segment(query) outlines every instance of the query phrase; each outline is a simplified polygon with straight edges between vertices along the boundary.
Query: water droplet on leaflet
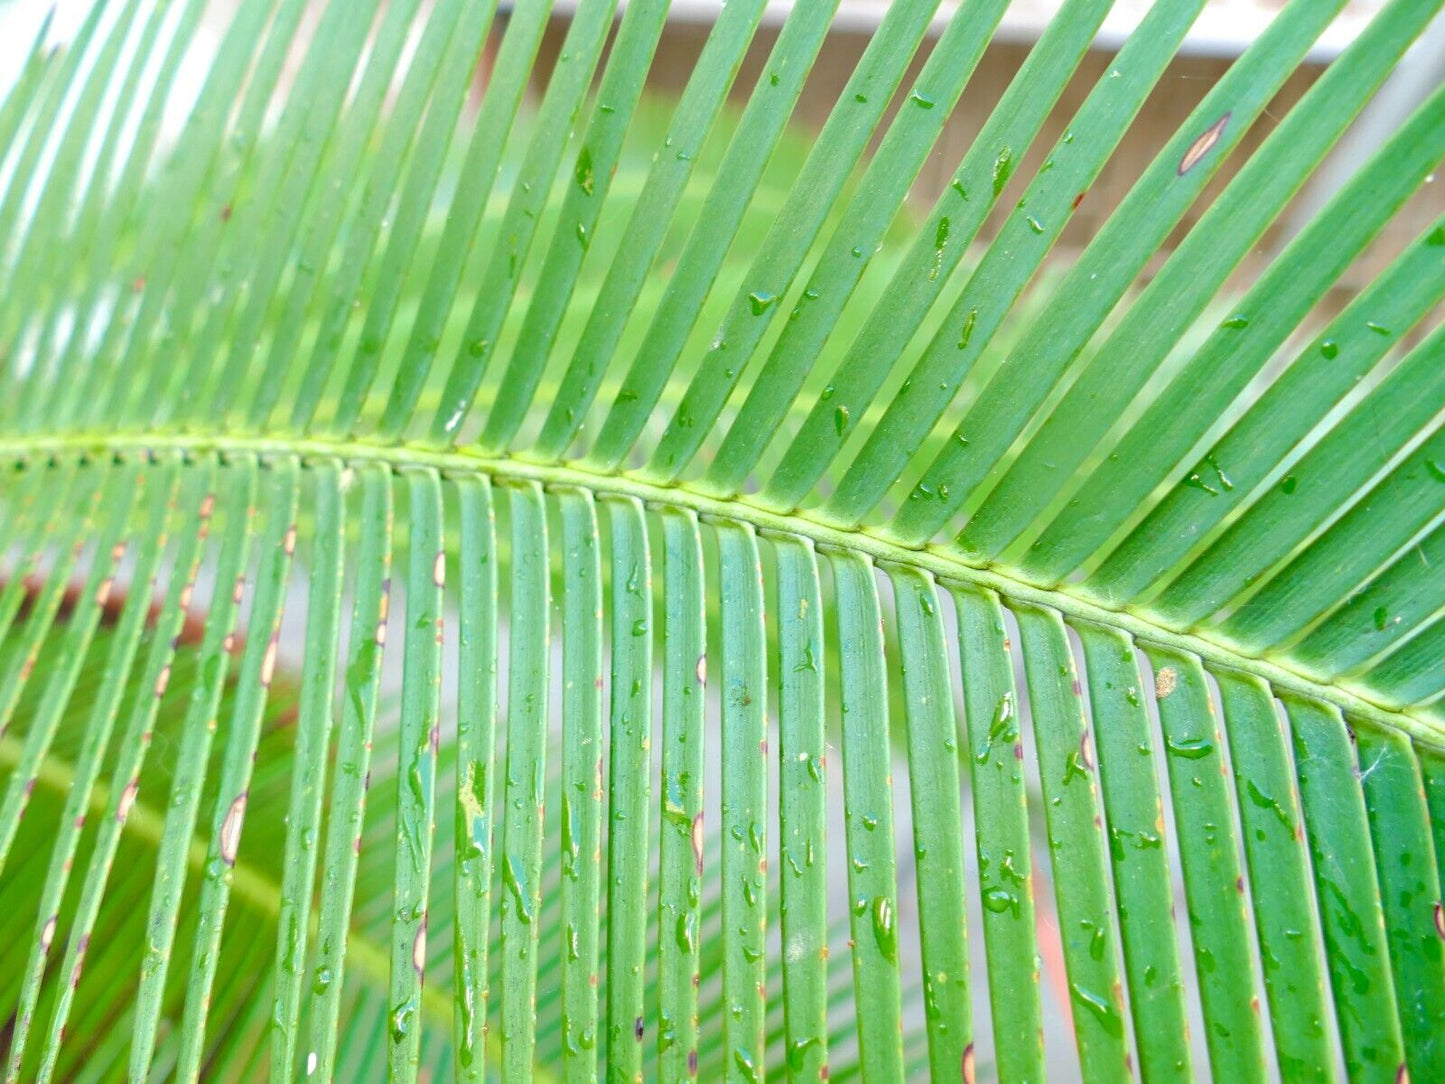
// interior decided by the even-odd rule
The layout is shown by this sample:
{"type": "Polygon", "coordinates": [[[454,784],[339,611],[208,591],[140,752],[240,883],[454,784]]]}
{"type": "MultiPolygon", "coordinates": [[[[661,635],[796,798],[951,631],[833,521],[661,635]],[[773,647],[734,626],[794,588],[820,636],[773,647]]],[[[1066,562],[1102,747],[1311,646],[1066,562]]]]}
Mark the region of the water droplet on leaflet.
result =
{"type": "Polygon", "coordinates": [[[1002,192],[1007,183],[1013,168],[1013,154],[1010,147],[1005,146],[997,154],[993,169],[993,191],[995,198],[1002,192]]]}
{"type": "Polygon", "coordinates": [[[410,1031],[411,1022],[417,1011],[417,1004],[415,998],[409,998],[394,1007],[391,1016],[391,1037],[394,1044],[399,1044],[405,1041],[410,1031]]]}
{"type": "Polygon", "coordinates": [[[761,315],[776,301],[776,296],[770,292],[762,291],[756,291],[749,294],[750,305],[753,315],[761,315]]]}
{"type": "Polygon", "coordinates": [[[927,109],[933,109],[935,102],[918,91],[914,90],[909,99],[922,108],[927,109]]]}
{"type": "Polygon", "coordinates": [[[1212,742],[1202,738],[1176,740],[1166,737],[1166,745],[1168,752],[1172,755],[1191,760],[1203,759],[1211,754],[1214,749],[1212,742]]]}
{"type": "Polygon", "coordinates": [[[880,953],[890,962],[896,959],[897,947],[897,938],[893,905],[887,896],[880,895],[874,898],[872,906],[872,917],[874,937],[880,953]]]}
{"type": "Polygon", "coordinates": [[[845,406],[838,406],[835,411],[835,427],[838,435],[842,436],[847,427],[849,420],[849,409],[845,406]]]}
{"type": "Polygon", "coordinates": [[[793,1040],[789,1046],[787,1056],[788,1069],[794,1074],[801,1073],[805,1066],[809,1050],[821,1046],[821,1040],[816,1036],[793,1040]]]}
{"type": "Polygon", "coordinates": [[[1121,1037],[1123,1033],[1122,1019],[1118,1011],[1104,998],[1073,983],[1071,990],[1075,1001],[1089,1009],[1107,1033],[1116,1038],[1121,1037]]]}
{"type": "Polygon", "coordinates": [[[532,918],[531,901],[526,884],[519,874],[512,858],[508,856],[504,862],[503,875],[504,882],[513,897],[519,920],[525,925],[530,925],[532,918]]]}
{"type": "Polygon", "coordinates": [[[590,196],[594,193],[595,183],[592,156],[589,148],[584,147],[580,152],[577,161],[575,173],[575,178],[579,188],[586,195],[590,196]]]}

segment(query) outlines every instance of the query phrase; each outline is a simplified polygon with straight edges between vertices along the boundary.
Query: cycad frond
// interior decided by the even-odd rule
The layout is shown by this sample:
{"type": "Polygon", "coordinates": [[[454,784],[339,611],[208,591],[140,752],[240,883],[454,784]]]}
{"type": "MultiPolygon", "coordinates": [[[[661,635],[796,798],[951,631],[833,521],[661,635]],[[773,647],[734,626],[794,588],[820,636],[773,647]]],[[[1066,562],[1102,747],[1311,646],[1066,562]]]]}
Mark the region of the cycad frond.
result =
{"type": "Polygon", "coordinates": [[[1321,204],[1298,199],[1445,0],[1388,0],[1281,116],[1274,105],[1346,0],[1292,0],[1204,94],[1077,253],[1059,247],[1185,43],[1205,0],[1156,0],[1085,93],[1068,98],[1113,0],[1065,0],[1002,94],[983,102],[973,85],[1008,0],[894,0],[814,132],[794,118],[816,94],[840,0],[796,3],[775,23],[762,0],[722,4],[679,94],[650,95],[645,81],[669,44],[666,0],[585,0],[559,22],[548,0],[240,0],[97,0],[61,45],[47,18],[0,104],[0,454],[5,455],[0,677],[0,1005],[8,1079],[722,1079],[1190,1078],[1445,1079],[1445,575],[1445,217],[1394,252],[1381,238],[1427,206],[1445,145],[1445,88],[1436,88],[1321,204]],[[949,123],[966,106],[987,112],[976,139],[953,151],[949,123]],[[1367,255],[1384,269],[1346,290],[1367,255]]]}

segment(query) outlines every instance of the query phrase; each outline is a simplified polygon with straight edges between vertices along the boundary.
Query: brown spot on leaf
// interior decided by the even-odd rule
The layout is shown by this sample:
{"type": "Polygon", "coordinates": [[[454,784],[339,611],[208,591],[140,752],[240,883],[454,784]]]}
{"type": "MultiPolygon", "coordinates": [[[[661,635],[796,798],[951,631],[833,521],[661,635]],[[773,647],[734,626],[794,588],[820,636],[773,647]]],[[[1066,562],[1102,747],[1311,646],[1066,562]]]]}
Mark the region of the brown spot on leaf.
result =
{"type": "Polygon", "coordinates": [[[214,494],[207,494],[201,503],[199,510],[199,518],[206,519],[210,518],[213,513],[215,504],[215,499],[214,494]]]}
{"type": "Polygon", "coordinates": [[[1183,176],[1200,163],[1221,138],[1231,117],[1231,112],[1226,112],[1218,121],[1194,140],[1181,159],[1177,169],[1178,176],[1183,176]]]}
{"type": "Polygon", "coordinates": [[[1433,914],[1434,926],[1438,936],[1445,940],[1445,905],[1440,902],[1435,902],[1433,909],[1433,914]]]}
{"type": "Polygon", "coordinates": [[[1093,770],[1095,763],[1093,754],[1091,736],[1089,732],[1085,731],[1081,737],[1079,749],[1080,753],[1080,761],[1083,767],[1087,770],[1093,770]]]}
{"type": "Polygon", "coordinates": [[[138,795],[139,783],[137,779],[132,779],[123,790],[117,805],[116,816],[117,821],[124,823],[138,795]]]}
{"type": "Polygon", "coordinates": [[[42,927],[39,936],[39,941],[42,952],[47,952],[53,942],[58,920],[58,915],[51,914],[42,927]]]}
{"type": "Polygon", "coordinates": [[[1410,1077],[1407,1065],[1405,1063],[1401,1063],[1397,1071],[1395,1078],[1396,1084],[1409,1084],[1410,1077]]]}
{"type": "Polygon", "coordinates": [[[290,556],[294,554],[297,540],[297,529],[295,523],[289,526],[284,538],[283,545],[283,549],[286,555],[290,556]]]}
{"type": "Polygon", "coordinates": [[[219,840],[220,856],[227,865],[234,866],[236,858],[247,801],[247,792],[242,792],[232,802],[224,818],[220,829],[219,840]]]}
{"type": "Polygon", "coordinates": [[[635,1020],[634,1025],[634,1036],[637,1042],[642,1042],[644,1035],[644,1022],[642,1017],[638,1016],[635,1020]]]}
{"type": "Polygon", "coordinates": [[[974,1084],[976,1077],[974,1044],[970,1042],[963,1052],[961,1064],[961,1074],[964,1084],[974,1084]]]}
{"type": "Polygon", "coordinates": [[[1077,210],[1085,198],[1086,192],[1079,192],[1074,198],[1071,205],[1071,210],[1077,210]]]}
{"type": "Polygon", "coordinates": [[[95,601],[97,606],[104,608],[109,600],[114,584],[113,577],[107,577],[99,586],[96,594],[95,601]]]}
{"type": "Polygon", "coordinates": [[[699,811],[692,820],[691,838],[697,874],[701,876],[703,869],[703,856],[704,834],[703,823],[704,817],[703,812],[699,811]]]}
{"type": "Polygon", "coordinates": [[[412,948],[412,959],[413,967],[419,979],[423,977],[425,969],[427,940],[427,917],[423,915],[422,922],[415,935],[412,948]]]}
{"type": "Polygon", "coordinates": [[[699,684],[705,684],[707,671],[706,655],[704,654],[699,656],[696,664],[695,671],[696,677],[699,684]]]}
{"type": "Polygon", "coordinates": [[[1171,667],[1163,667],[1155,674],[1155,691],[1158,699],[1165,699],[1174,692],[1177,686],[1178,678],[1177,671],[1171,667]]]}
{"type": "Polygon", "coordinates": [[[434,562],[433,575],[434,585],[440,588],[445,585],[446,566],[445,559],[445,551],[437,552],[434,562]]]}
{"type": "Polygon", "coordinates": [[[278,648],[278,634],[274,632],[266,647],[261,666],[260,675],[261,686],[269,688],[274,674],[278,648]]]}

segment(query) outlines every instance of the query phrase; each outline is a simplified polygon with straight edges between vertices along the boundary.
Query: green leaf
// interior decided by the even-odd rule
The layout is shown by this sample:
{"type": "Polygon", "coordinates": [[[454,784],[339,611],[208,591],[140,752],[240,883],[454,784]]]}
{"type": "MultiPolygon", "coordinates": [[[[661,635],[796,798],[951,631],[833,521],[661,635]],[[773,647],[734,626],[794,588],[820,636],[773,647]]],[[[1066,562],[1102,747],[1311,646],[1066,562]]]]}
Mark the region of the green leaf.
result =
{"type": "Polygon", "coordinates": [[[1443,0],[1387,0],[1323,63],[1344,0],[1291,0],[1227,65],[1188,57],[1203,0],[1158,0],[1122,38],[1096,41],[1112,0],[1065,0],[1029,49],[1001,48],[1002,0],[899,0],[863,35],[845,34],[837,0],[795,5],[775,24],[761,0],[733,0],[703,26],[661,0],[495,3],[116,0],[87,7],[67,40],[45,12],[14,14],[24,46],[0,85],[0,563],[0,1050],[9,1080],[547,1080],[1090,1079],[1435,1079],[1445,1073],[1445,578],[1445,224],[1429,186],[1445,154],[1445,91],[1396,97],[1443,0]],[[1185,63],[1218,72],[1207,86],[1181,82],[1185,63]]]}

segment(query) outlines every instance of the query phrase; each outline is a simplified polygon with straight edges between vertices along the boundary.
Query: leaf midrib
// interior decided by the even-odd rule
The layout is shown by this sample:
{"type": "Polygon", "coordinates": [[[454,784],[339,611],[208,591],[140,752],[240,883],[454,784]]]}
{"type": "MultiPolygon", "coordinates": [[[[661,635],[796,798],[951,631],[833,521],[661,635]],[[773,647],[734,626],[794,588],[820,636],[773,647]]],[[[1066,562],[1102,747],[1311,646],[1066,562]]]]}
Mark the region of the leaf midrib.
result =
{"type": "Polygon", "coordinates": [[[150,453],[287,455],[384,464],[392,468],[429,467],[444,473],[484,473],[497,482],[537,482],[548,488],[579,487],[597,495],[635,498],[647,505],[683,507],[706,519],[748,523],[760,532],[806,538],[821,550],[842,550],[866,555],[879,564],[911,567],[930,574],[943,583],[962,583],[993,590],[1009,602],[1052,607],[1071,619],[1121,629],[1139,642],[1193,653],[1209,664],[1252,674],[1279,690],[1287,690],[1331,704],[1352,717],[1400,731],[1426,746],[1445,751],[1445,721],[1434,715],[1399,710],[1373,701],[1367,688],[1317,680],[1292,667],[1290,659],[1247,655],[1231,646],[1194,633],[1181,633],[1154,622],[1150,615],[1125,608],[1112,610],[1066,588],[1042,589],[995,567],[975,567],[940,549],[907,548],[868,528],[839,529],[801,512],[778,513],[749,502],[746,497],[716,498],[681,485],[664,487],[623,475],[594,472],[577,463],[558,464],[484,455],[461,449],[438,449],[346,439],[198,434],[79,434],[0,441],[0,457],[23,462],[41,456],[150,453]]]}

